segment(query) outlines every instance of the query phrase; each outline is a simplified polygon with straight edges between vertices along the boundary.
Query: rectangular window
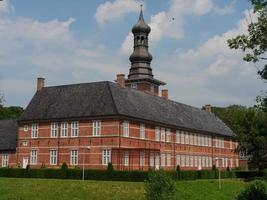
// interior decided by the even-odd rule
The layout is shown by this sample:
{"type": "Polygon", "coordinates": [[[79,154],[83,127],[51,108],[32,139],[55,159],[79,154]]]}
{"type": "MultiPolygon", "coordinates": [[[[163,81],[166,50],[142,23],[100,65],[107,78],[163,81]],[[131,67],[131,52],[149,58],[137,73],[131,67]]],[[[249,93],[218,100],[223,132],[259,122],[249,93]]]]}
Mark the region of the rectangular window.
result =
{"type": "Polygon", "coordinates": [[[70,163],[72,165],[77,165],[78,163],[78,150],[71,150],[70,163]]]}
{"type": "Polygon", "coordinates": [[[124,121],[123,124],[123,136],[125,137],[129,137],[129,121],[124,121]]]}
{"type": "Polygon", "coordinates": [[[208,138],[208,146],[211,147],[212,145],[212,140],[210,135],[208,138]]]}
{"type": "Polygon", "coordinates": [[[232,140],[229,141],[230,145],[230,149],[234,148],[233,147],[232,142],[232,140]]]}
{"type": "Polygon", "coordinates": [[[180,155],[176,155],[176,166],[179,166],[177,165],[181,166],[181,156],[180,155]]]}
{"type": "Polygon", "coordinates": [[[77,121],[73,121],[75,122],[71,122],[71,137],[78,137],[79,129],[79,122],[77,121]]]}
{"type": "Polygon", "coordinates": [[[225,167],[229,167],[228,160],[228,158],[225,158],[225,167]]]}
{"type": "Polygon", "coordinates": [[[222,138],[221,141],[221,148],[224,148],[224,138],[222,138]]]}
{"type": "Polygon", "coordinates": [[[166,137],[166,142],[171,142],[171,134],[170,129],[166,129],[166,135],[167,139],[166,137]]]}
{"type": "Polygon", "coordinates": [[[57,165],[57,150],[50,150],[50,165],[57,165]]]}
{"type": "Polygon", "coordinates": [[[181,144],[184,144],[184,131],[181,131],[181,144]]]}
{"type": "Polygon", "coordinates": [[[190,156],[190,167],[193,167],[194,165],[194,161],[193,156],[190,156]]]}
{"type": "Polygon", "coordinates": [[[31,132],[31,138],[38,138],[38,125],[39,124],[35,123],[33,125],[32,123],[31,132]]]}
{"type": "Polygon", "coordinates": [[[54,122],[52,122],[51,125],[51,133],[50,131],[51,138],[56,138],[58,134],[58,123],[54,122]]]}
{"type": "Polygon", "coordinates": [[[194,145],[197,145],[197,136],[198,135],[194,134],[194,145]]]}
{"type": "Polygon", "coordinates": [[[198,156],[194,156],[194,167],[198,167],[198,156]]]}
{"type": "Polygon", "coordinates": [[[184,167],[185,165],[185,155],[181,155],[181,166],[184,167]]]}
{"type": "Polygon", "coordinates": [[[155,140],[158,141],[160,140],[160,129],[161,128],[157,127],[155,129],[155,140]]]}
{"type": "Polygon", "coordinates": [[[96,120],[94,121],[93,122],[93,130],[92,128],[93,132],[92,135],[95,136],[100,136],[101,134],[101,121],[100,120],[96,120]]]}
{"type": "Polygon", "coordinates": [[[230,167],[233,168],[233,160],[234,159],[230,158],[230,167]]]}
{"type": "Polygon", "coordinates": [[[109,165],[107,164],[111,162],[111,150],[109,149],[104,149],[102,153],[102,165],[109,165]]]}
{"type": "Polygon", "coordinates": [[[23,130],[24,132],[28,131],[28,125],[24,125],[23,130]]]}
{"type": "Polygon", "coordinates": [[[161,128],[161,141],[164,142],[165,142],[165,128],[161,128]]]}
{"type": "Polygon", "coordinates": [[[167,166],[170,167],[171,165],[171,154],[167,154],[167,166]]]}
{"type": "Polygon", "coordinates": [[[198,156],[198,165],[199,167],[203,167],[202,162],[201,156],[198,156]]]}
{"type": "Polygon", "coordinates": [[[209,167],[212,167],[212,157],[209,157],[209,167]]]}
{"type": "Polygon", "coordinates": [[[124,157],[123,162],[124,166],[129,166],[129,152],[127,151],[124,152],[124,157]]]}
{"type": "Polygon", "coordinates": [[[154,161],[155,163],[154,157],[154,153],[150,153],[150,164],[149,162],[150,166],[154,166],[154,161]]]}
{"type": "Polygon", "coordinates": [[[178,143],[179,145],[180,141],[180,131],[178,130],[176,130],[176,143],[178,143]]]}
{"type": "Polygon", "coordinates": [[[145,164],[145,154],[142,150],[140,153],[140,166],[144,166],[145,164]]]}
{"type": "Polygon", "coordinates": [[[140,124],[140,137],[141,139],[145,139],[145,124],[140,124]]]}
{"type": "Polygon", "coordinates": [[[189,133],[189,137],[190,145],[193,145],[193,134],[191,133],[189,133]]]}
{"type": "Polygon", "coordinates": [[[189,136],[188,132],[185,132],[185,143],[188,144],[189,144],[189,136]]]}
{"type": "Polygon", "coordinates": [[[190,159],[188,155],[186,155],[186,167],[189,167],[190,165],[190,159]]]}
{"type": "Polygon", "coordinates": [[[206,155],[205,160],[206,158],[206,167],[209,167],[209,159],[206,155]]]}
{"type": "Polygon", "coordinates": [[[9,161],[9,155],[7,154],[3,154],[2,157],[2,167],[8,167],[9,161]]]}
{"type": "Polygon", "coordinates": [[[201,146],[201,136],[199,135],[197,136],[198,140],[198,146],[201,146]]]}
{"type": "Polygon", "coordinates": [[[37,163],[37,150],[31,150],[30,159],[30,164],[32,165],[36,165],[37,163]]]}
{"type": "Polygon", "coordinates": [[[161,156],[161,165],[163,168],[166,164],[166,159],[165,154],[162,153],[161,156]]]}
{"type": "Polygon", "coordinates": [[[62,122],[61,125],[61,137],[68,137],[68,123],[66,122],[62,122]]]}

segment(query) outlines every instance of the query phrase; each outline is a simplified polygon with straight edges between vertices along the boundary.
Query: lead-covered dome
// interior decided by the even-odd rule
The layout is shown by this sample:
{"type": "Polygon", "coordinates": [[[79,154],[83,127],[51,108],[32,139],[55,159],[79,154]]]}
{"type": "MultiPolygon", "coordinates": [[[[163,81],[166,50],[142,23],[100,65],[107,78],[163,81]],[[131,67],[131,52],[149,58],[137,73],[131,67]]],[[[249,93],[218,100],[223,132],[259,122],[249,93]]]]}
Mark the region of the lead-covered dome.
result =
{"type": "Polygon", "coordinates": [[[133,34],[138,33],[140,32],[149,34],[151,30],[151,29],[145,22],[143,17],[143,13],[142,10],[141,10],[138,22],[133,26],[132,31],[133,34]]]}

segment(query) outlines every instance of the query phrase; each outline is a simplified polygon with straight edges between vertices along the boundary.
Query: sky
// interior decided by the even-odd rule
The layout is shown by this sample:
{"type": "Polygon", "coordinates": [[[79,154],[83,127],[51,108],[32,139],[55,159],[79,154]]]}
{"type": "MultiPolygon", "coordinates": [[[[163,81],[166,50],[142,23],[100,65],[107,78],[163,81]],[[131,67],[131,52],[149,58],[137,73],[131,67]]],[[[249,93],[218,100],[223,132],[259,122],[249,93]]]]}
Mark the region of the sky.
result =
{"type": "Polygon", "coordinates": [[[151,26],[151,32],[149,36],[149,50],[153,56],[152,65],[154,77],[168,83],[161,89],[169,89],[169,99],[199,107],[209,103],[214,106],[225,106],[236,104],[251,106],[255,104],[255,99],[265,87],[263,82],[257,75],[257,69],[252,63],[246,63],[242,60],[243,52],[229,49],[227,45],[227,39],[246,33],[247,23],[256,20],[248,0],[112,0],[81,0],[77,1],[69,0],[45,0],[41,1],[31,0],[2,0],[0,4],[0,92],[4,97],[6,106],[16,105],[26,107],[36,91],[36,77],[44,77],[46,86],[91,82],[108,80],[113,82],[117,73],[123,73],[127,75],[130,67],[129,57],[133,48],[131,28],[137,22],[141,4],[143,4],[145,21],[151,26]]]}

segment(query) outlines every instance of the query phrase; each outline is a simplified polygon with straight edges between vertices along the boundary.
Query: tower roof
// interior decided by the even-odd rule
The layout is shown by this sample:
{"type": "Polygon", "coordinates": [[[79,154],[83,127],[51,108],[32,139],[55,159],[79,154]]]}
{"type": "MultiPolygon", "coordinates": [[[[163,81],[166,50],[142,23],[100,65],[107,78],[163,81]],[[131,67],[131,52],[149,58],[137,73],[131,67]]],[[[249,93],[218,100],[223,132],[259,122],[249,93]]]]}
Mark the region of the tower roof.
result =
{"type": "Polygon", "coordinates": [[[138,22],[133,26],[132,31],[133,34],[141,32],[149,34],[151,30],[151,28],[145,23],[143,15],[142,6],[141,8],[138,22]]]}

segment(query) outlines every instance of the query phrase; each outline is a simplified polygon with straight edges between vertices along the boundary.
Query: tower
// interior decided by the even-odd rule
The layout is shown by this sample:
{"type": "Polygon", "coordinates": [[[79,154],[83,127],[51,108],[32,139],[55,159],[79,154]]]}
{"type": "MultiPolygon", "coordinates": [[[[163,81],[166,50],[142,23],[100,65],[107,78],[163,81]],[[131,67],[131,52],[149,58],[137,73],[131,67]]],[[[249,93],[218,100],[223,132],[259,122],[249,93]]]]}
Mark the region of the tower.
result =
{"type": "Polygon", "coordinates": [[[125,82],[125,86],[137,89],[143,91],[147,92],[154,95],[158,95],[159,91],[159,85],[165,85],[165,83],[154,78],[152,71],[152,69],[150,65],[152,60],[152,56],[149,52],[148,47],[149,47],[148,42],[148,38],[151,28],[146,24],[144,20],[142,8],[141,8],[138,22],[132,27],[132,32],[134,36],[134,43],[133,52],[130,57],[131,66],[129,72],[128,78],[125,82]]]}

